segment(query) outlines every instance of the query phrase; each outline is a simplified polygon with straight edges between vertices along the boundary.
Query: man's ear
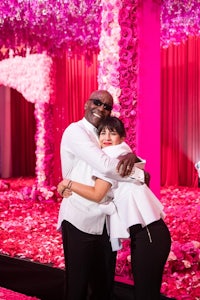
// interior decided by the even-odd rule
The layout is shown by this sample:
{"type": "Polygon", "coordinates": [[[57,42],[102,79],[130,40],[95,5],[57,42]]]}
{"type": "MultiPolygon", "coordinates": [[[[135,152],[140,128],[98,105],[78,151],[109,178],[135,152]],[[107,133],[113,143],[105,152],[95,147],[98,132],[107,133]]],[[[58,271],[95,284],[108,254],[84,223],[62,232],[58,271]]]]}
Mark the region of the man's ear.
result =
{"type": "Polygon", "coordinates": [[[84,110],[86,110],[88,107],[88,101],[87,101],[84,106],[84,110]]]}

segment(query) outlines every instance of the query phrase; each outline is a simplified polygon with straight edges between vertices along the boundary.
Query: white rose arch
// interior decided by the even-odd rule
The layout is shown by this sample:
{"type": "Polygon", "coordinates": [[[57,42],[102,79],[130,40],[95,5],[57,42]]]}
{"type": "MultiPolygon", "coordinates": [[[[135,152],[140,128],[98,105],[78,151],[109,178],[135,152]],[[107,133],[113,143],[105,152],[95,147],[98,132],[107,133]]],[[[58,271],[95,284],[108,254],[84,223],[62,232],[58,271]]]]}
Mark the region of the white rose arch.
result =
{"type": "Polygon", "coordinates": [[[44,53],[45,54],[31,54],[24,57],[18,56],[0,61],[0,85],[4,85],[15,89],[22,94],[27,101],[34,103],[35,107],[34,113],[36,121],[36,131],[35,135],[36,149],[36,165],[35,167],[36,183],[37,188],[39,188],[51,186],[52,182],[51,174],[53,159],[52,138],[53,140],[52,123],[52,108],[54,100],[53,67],[52,59],[44,53]]]}

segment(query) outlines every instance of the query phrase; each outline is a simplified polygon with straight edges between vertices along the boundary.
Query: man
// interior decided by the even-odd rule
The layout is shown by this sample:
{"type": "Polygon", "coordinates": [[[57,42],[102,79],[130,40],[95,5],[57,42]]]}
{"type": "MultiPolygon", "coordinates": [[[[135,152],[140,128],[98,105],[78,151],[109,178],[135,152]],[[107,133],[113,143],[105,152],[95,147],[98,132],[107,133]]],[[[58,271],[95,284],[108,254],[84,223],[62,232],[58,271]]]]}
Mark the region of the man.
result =
{"type": "MultiPolygon", "coordinates": [[[[76,194],[72,194],[69,198],[64,198],[61,204],[58,221],[58,228],[62,228],[63,245],[65,258],[66,270],[66,300],[87,300],[88,286],[91,292],[90,299],[95,300],[110,300],[112,293],[114,280],[116,256],[116,252],[112,251],[105,224],[105,216],[99,208],[97,203],[82,198],[76,194]]],[[[83,119],[77,122],[70,124],[65,130],[61,142],[61,162],[63,178],[68,178],[90,185],[92,184],[92,170],[95,169],[109,177],[119,180],[130,174],[134,163],[139,160],[133,153],[119,160],[109,157],[103,153],[99,146],[96,131],[100,121],[110,115],[113,104],[113,98],[107,91],[101,90],[93,92],[85,104],[85,114],[83,119]]],[[[59,185],[58,192],[61,193],[65,186],[59,185]]]]}

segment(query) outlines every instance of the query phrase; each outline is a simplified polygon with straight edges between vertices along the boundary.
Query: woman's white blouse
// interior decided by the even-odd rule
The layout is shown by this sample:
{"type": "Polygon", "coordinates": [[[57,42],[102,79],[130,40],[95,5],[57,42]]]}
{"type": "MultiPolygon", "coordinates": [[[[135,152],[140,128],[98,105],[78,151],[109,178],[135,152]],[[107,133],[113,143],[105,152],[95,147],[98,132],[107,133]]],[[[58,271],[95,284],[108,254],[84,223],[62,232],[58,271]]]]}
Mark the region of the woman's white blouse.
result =
{"type": "MultiPolygon", "coordinates": [[[[112,190],[114,199],[110,204],[101,204],[102,210],[107,210],[108,218],[107,216],[110,237],[111,239],[124,238],[129,238],[129,227],[136,224],[141,224],[143,227],[161,218],[164,218],[165,214],[163,210],[163,206],[159,200],[145,183],[140,182],[142,181],[136,180],[133,182],[118,182],[113,180],[112,190]],[[114,203],[115,209],[112,208],[114,203]],[[109,211],[109,207],[110,205],[110,214],[109,211]]],[[[130,148],[127,144],[123,142],[122,144],[107,147],[103,149],[105,153],[111,157],[117,157],[120,155],[130,152],[130,148]]],[[[105,177],[95,172],[95,176],[106,179],[105,177]]]]}

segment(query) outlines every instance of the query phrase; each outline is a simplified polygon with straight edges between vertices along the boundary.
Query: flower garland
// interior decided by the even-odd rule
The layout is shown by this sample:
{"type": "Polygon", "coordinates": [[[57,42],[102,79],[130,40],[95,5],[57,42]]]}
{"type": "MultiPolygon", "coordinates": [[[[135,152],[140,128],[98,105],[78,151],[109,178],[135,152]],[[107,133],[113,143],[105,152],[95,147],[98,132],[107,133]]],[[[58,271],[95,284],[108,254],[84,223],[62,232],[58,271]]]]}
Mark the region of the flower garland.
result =
{"type": "Polygon", "coordinates": [[[127,135],[127,141],[133,151],[135,151],[136,133],[136,117],[137,97],[138,97],[137,93],[138,87],[137,83],[138,73],[138,45],[137,22],[137,16],[138,0],[123,0],[123,5],[120,11],[119,17],[121,30],[120,51],[120,65],[119,69],[121,94],[119,100],[121,107],[121,118],[123,121],[126,129],[127,135]]]}
{"type": "MultiPolygon", "coordinates": [[[[31,2],[26,0],[14,1],[16,0],[1,0],[0,5],[0,60],[9,56],[9,49],[13,50],[14,55],[20,55],[25,56],[28,47],[32,53],[41,53],[45,51],[52,56],[57,56],[66,51],[70,55],[82,53],[88,56],[91,51],[97,51],[99,48],[99,44],[101,24],[101,11],[110,5],[120,5],[120,1],[90,0],[59,0],[61,1],[53,0],[44,1],[36,0],[31,2]]],[[[178,0],[169,0],[161,1],[157,0],[161,5],[161,46],[166,47],[171,43],[179,43],[187,38],[188,35],[200,35],[200,9],[199,0],[182,1],[178,0]]],[[[134,1],[129,2],[134,4],[134,1]]]]}
{"type": "Polygon", "coordinates": [[[45,51],[52,56],[58,56],[67,51],[70,55],[82,53],[87,55],[92,51],[97,51],[99,39],[101,17],[100,19],[101,9],[100,0],[58,0],[50,0],[46,1],[36,0],[32,1],[22,0],[18,1],[14,0],[0,0],[0,48],[4,48],[3,52],[0,52],[0,59],[8,57],[8,51],[5,49],[13,49],[14,55],[24,55],[28,46],[32,53],[42,53],[45,51]]]}
{"type": "Polygon", "coordinates": [[[100,52],[98,58],[99,62],[98,79],[99,88],[108,90],[113,95],[114,103],[113,113],[123,120],[127,133],[127,141],[134,151],[135,149],[135,135],[136,112],[135,112],[137,101],[137,71],[138,67],[137,48],[137,28],[136,24],[137,18],[137,9],[138,3],[134,0],[122,0],[124,1],[113,0],[108,2],[105,0],[102,3],[102,26],[99,46],[100,44],[100,52]]]}
{"type": "Polygon", "coordinates": [[[52,59],[44,53],[42,54],[36,54],[28,55],[25,57],[17,56],[2,60],[0,63],[0,84],[7,85],[18,91],[29,101],[33,103],[39,102],[42,103],[49,103],[53,92],[52,85],[52,79],[50,75],[52,67],[52,59]]]}
{"type": "Polygon", "coordinates": [[[108,2],[107,0],[101,0],[102,8],[102,15],[101,34],[99,42],[99,46],[100,50],[98,57],[99,64],[98,75],[98,88],[103,89],[108,91],[112,94],[114,101],[114,105],[113,114],[119,115],[120,106],[119,105],[118,99],[121,93],[121,90],[119,86],[119,47],[120,31],[120,27],[118,21],[119,17],[119,13],[121,6],[121,0],[113,0],[108,2]]]}
{"type": "MultiPolygon", "coordinates": [[[[37,188],[43,189],[45,187],[52,186],[53,182],[52,174],[52,170],[54,157],[53,158],[54,152],[53,146],[54,144],[54,135],[52,123],[53,115],[53,109],[52,104],[42,103],[35,103],[35,110],[34,112],[37,123],[37,130],[35,135],[36,149],[36,165],[35,169],[36,177],[36,184],[37,188]]],[[[47,192],[45,188],[44,194],[48,195],[48,190],[47,192]]]]}

